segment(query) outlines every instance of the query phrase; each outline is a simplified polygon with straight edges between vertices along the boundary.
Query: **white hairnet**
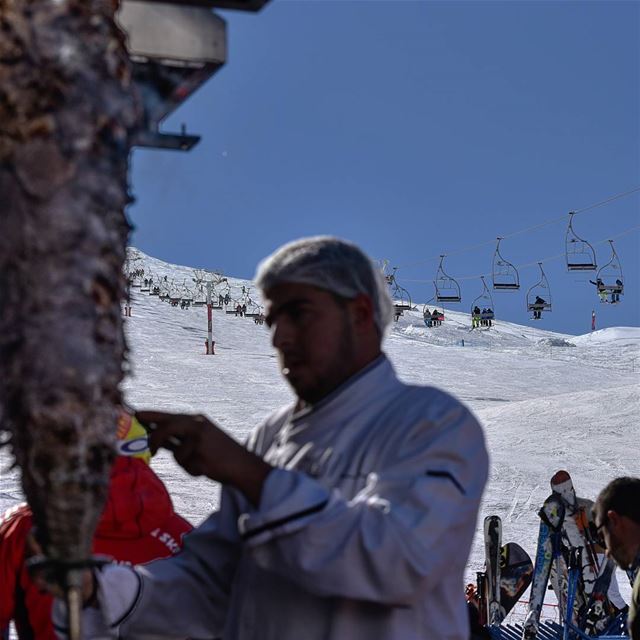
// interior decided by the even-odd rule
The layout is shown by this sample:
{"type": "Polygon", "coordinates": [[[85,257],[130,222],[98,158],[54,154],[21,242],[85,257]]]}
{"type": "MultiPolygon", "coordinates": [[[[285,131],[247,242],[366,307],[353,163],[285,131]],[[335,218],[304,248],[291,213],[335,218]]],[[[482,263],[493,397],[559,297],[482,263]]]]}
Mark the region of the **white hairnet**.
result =
{"type": "Polygon", "coordinates": [[[393,305],[382,273],[359,247],[342,239],[329,236],[318,236],[296,240],[284,245],[262,261],[258,266],[255,278],[257,286],[264,292],[282,283],[308,284],[331,292],[343,298],[352,299],[361,294],[365,294],[372,300],[374,309],[374,320],[382,337],[393,316],[393,305]]]}

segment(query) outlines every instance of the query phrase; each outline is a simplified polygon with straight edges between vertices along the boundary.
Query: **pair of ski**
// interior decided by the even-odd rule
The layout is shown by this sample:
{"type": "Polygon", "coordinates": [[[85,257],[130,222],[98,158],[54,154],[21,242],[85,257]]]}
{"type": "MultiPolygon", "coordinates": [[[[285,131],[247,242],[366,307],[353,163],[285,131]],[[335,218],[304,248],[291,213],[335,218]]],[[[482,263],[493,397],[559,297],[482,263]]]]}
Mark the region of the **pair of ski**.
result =
{"type": "Polygon", "coordinates": [[[517,543],[508,543],[502,546],[502,524],[500,518],[496,515],[485,518],[484,525],[485,555],[485,572],[478,574],[478,584],[480,619],[482,623],[491,626],[500,625],[506,616],[529,586],[533,570],[533,564],[527,553],[517,543]]]}
{"type": "Polygon", "coordinates": [[[565,623],[584,629],[588,627],[594,632],[599,631],[606,622],[606,616],[601,611],[606,610],[607,594],[614,566],[610,561],[601,573],[594,543],[590,534],[588,519],[585,507],[577,498],[571,478],[566,471],[559,471],[551,479],[552,494],[546,500],[539,513],[541,519],[535,565],[533,575],[528,614],[524,624],[523,635],[524,640],[534,640],[538,635],[540,616],[548,582],[550,578],[559,603],[561,618],[565,623]],[[568,554],[572,550],[573,566],[570,572],[568,554]]]}

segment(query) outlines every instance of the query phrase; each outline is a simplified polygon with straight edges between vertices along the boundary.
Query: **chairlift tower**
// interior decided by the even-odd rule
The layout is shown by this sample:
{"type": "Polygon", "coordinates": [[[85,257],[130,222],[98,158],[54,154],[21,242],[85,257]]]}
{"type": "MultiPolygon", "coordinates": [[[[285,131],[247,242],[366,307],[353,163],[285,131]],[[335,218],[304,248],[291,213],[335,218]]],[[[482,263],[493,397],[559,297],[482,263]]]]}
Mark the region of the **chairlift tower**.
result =
{"type": "Polygon", "coordinates": [[[200,141],[200,136],[187,133],[185,125],[178,133],[159,132],[160,124],[225,64],[227,57],[226,21],[211,10],[215,8],[255,12],[260,10],[269,0],[123,0],[117,15],[117,22],[126,34],[126,45],[133,67],[133,80],[141,96],[144,110],[143,126],[133,141],[135,146],[188,151],[200,141]]]}

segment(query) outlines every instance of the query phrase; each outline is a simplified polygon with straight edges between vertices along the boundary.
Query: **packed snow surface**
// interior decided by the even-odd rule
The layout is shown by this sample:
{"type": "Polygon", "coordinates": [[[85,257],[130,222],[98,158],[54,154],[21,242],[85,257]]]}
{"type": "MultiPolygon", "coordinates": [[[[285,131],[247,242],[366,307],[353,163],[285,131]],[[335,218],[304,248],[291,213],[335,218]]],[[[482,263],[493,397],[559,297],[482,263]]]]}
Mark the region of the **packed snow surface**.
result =
{"type": "MultiPolygon", "coordinates": [[[[441,387],[469,405],[483,424],[491,459],[491,469],[468,567],[470,581],[483,566],[482,518],[497,513],[503,520],[503,541],[515,541],[534,555],[539,521],[536,512],[550,491],[549,479],[559,468],[570,471],[579,496],[593,498],[614,476],[639,474],[637,446],[640,436],[640,327],[615,327],[579,337],[544,331],[544,317],[534,328],[498,321],[490,330],[471,330],[469,313],[446,310],[442,326],[427,329],[422,318],[422,305],[418,305],[393,325],[383,347],[404,381],[441,387]]],[[[291,392],[281,377],[267,327],[223,311],[214,311],[215,356],[205,356],[207,324],[206,307],[180,309],[133,288],[131,318],[126,318],[130,372],[123,387],[127,401],[132,407],[203,413],[241,441],[270,412],[292,399],[291,392]]],[[[186,475],[166,452],[159,452],[152,464],[169,488],[178,511],[196,525],[217,507],[218,487],[209,480],[186,475]]],[[[141,258],[136,264],[159,280],[192,286],[193,269],[165,263],[133,250],[141,258]]],[[[3,448],[0,452],[0,511],[21,500],[18,473],[7,470],[12,460],[3,448]]],[[[241,300],[243,288],[257,305],[260,298],[251,282],[229,278],[231,298],[241,300]]]]}

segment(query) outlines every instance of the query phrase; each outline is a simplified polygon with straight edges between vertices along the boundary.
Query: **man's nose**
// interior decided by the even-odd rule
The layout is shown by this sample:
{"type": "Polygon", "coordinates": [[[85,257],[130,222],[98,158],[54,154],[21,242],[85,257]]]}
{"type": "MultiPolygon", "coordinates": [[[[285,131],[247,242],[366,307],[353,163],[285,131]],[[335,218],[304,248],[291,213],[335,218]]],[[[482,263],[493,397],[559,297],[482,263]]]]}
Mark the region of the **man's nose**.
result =
{"type": "Polygon", "coordinates": [[[292,344],[294,337],[293,325],[284,318],[280,318],[271,326],[271,341],[274,348],[280,351],[285,350],[288,346],[292,344]]]}

